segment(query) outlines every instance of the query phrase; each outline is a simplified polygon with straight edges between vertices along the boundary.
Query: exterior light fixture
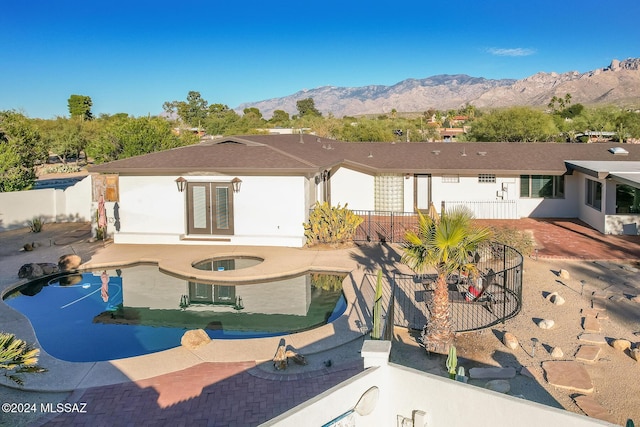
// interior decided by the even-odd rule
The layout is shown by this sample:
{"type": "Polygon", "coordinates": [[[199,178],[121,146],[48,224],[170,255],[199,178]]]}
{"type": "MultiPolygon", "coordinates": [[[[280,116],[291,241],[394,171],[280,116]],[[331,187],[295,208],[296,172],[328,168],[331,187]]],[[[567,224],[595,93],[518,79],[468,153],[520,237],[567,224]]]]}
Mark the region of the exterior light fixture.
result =
{"type": "Polygon", "coordinates": [[[187,181],[183,176],[179,177],[175,180],[177,187],[178,191],[181,193],[185,191],[187,181]]]}
{"type": "Polygon", "coordinates": [[[235,178],[231,180],[231,182],[234,194],[239,192],[241,188],[242,180],[237,177],[235,177],[235,178]]]}

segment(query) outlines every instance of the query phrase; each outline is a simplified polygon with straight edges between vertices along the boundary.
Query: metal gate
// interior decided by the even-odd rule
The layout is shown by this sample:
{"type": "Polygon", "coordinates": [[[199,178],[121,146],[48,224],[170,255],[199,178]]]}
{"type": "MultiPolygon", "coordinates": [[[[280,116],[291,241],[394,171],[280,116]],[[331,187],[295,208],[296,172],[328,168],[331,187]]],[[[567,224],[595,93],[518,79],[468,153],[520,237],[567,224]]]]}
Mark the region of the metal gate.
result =
{"type": "MultiPolygon", "coordinates": [[[[469,285],[460,275],[454,275],[447,278],[451,318],[454,330],[460,332],[483,329],[504,322],[518,314],[522,306],[522,276],[523,256],[516,250],[503,244],[491,243],[477,250],[477,267],[482,273],[483,286],[486,287],[483,298],[476,301],[468,301],[465,295],[469,285]]],[[[436,278],[435,274],[412,275],[396,274],[393,279],[394,325],[421,330],[428,321],[436,278]]]]}

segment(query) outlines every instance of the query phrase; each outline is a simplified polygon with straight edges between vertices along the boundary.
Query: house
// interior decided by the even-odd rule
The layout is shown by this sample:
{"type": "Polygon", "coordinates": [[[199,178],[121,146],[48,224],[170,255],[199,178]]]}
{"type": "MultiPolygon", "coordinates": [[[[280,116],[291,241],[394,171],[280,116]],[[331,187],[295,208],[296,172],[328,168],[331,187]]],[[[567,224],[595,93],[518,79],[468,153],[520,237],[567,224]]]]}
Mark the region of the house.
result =
{"type": "Polygon", "coordinates": [[[310,209],[320,200],[347,207],[353,210],[383,213],[426,211],[431,203],[445,209],[459,205],[467,206],[479,218],[563,217],[581,219],[604,234],[636,234],[640,217],[640,146],[631,144],[505,143],[350,143],[308,135],[252,135],[220,138],[198,144],[120,160],[92,167],[94,203],[104,194],[107,203],[108,231],[117,243],[265,245],[301,247],[305,242],[302,224],[307,220],[310,209]]]}

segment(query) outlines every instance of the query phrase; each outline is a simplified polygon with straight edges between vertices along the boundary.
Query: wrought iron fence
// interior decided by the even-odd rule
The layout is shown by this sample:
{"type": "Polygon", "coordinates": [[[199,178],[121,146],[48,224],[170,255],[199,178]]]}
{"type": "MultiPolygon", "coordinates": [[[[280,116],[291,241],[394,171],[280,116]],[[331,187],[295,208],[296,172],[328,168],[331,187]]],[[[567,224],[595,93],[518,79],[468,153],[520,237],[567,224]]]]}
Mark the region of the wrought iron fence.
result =
{"type": "MultiPolygon", "coordinates": [[[[523,257],[517,250],[505,245],[493,242],[480,248],[474,256],[475,261],[481,276],[473,283],[461,274],[451,276],[447,278],[452,324],[456,332],[462,332],[483,329],[505,321],[517,315],[522,307],[522,275],[523,257]],[[482,291],[480,295],[467,294],[471,285],[482,291]]],[[[395,274],[392,283],[392,301],[394,317],[394,324],[412,329],[422,329],[428,321],[433,302],[433,295],[437,277],[435,273],[414,275],[395,274]]]]}
{"type": "Polygon", "coordinates": [[[406,230],[415,228],[418,223],[418,215],[413,212],[370,211],[362,211],[354,210],[353,213],[363,218],[363,221],[357,229],[353,241],[361,242],[399,243],[403,241],[406,230]]]}

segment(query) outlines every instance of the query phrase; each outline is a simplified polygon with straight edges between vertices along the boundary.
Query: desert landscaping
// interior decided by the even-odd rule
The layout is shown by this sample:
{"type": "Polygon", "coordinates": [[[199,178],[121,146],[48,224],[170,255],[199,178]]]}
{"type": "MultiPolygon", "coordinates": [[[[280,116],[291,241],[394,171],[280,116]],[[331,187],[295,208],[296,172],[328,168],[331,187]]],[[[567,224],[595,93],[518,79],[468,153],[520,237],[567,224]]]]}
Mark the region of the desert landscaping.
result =
{"type": "MultiPolygon", "coordinates": [[[[486,330],[461,334],[456,337],[458,365],[465,368],[469,385],[487,387],[532,401],[623,425],[629,419],[640,420],[640,407],[635,396],[640,365],[637,360],[640,337],[640,276],[636,262],[541,258],[525,257],[522,310],[516,317],[486,330]]],[[[445,356],[434,354],[428,355],[418,342],[419,332],[395,327],[391,362],[446,377],[445,356]]],[[[54,260],[72,243],[75,250],[83,251],[83,260],[103,246],[103,242],[88,242],[86,232],[80,236],[78,226],[67,227],[56,225],[46,226],[42,234],[37,236],[40,242],[30,256],[38,255],[42,262],[54,260]]],[[[3,265],[0,283],[5,286],[12,281],[26,255],[18,249],[35,234],[22,230],[1,233],[3,265]]],[[[320,369],[331,361],[336,365],[360,358],[361,339],[342,347],[307,356],[308,366],[291,365],[286,374],[320,369]]],[[[68,393],[43,394],[19,391],[1,387],[0,396],[4,402],[17,400],[51,402],[70,398],[68,393]]],[[[25,425],[34,419],[26,415],[8,418],[4,414],[0,425],[25,425]]]]}

